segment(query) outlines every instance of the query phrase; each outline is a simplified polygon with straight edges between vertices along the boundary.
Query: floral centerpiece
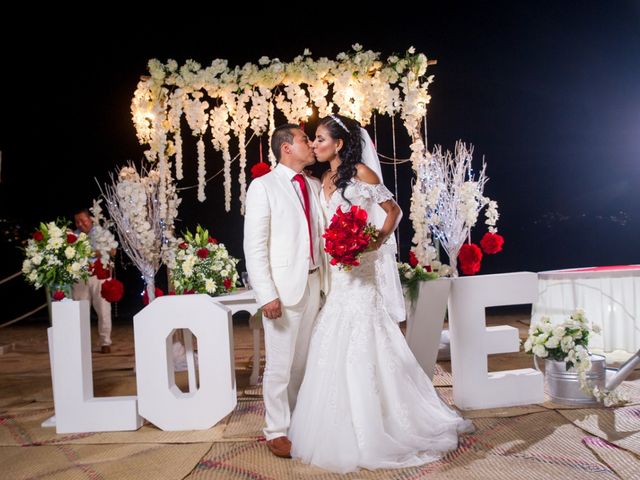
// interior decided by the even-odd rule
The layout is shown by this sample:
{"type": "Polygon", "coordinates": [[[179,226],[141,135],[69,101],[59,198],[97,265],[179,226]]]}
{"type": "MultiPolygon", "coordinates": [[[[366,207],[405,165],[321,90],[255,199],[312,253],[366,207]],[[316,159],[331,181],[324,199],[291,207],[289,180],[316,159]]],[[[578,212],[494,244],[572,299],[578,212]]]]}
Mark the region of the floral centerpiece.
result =
{"type": "Polygon", "coordinates": [[[32,284],[37,289],[46,286],[50,288],[54,300],[60,300],[66,297],[71,297],[71,285],[80,280],[87,280],[90,274],[90,259],[93,253],[88,237],[83,233],[76,235],[68,230],[69,222],[59,219],[55,222],[41,223],[39,227],[28,241],[25,250],[25,259],[22,266],[22,271],[28,283],[32,284]]]}
{"type": "Polygon", "coordinates": [[[354,266],[359,266],[359,259],[373,241],[377,239],[377,229],[373,224],[367,223],[368,214],[366,210],[354,205],[347,212],[343,212],[341,206],[337,207],[336,211],[323,235],[325,239],[325,250],[332,257],[330,261],[331,265],[338,265],[341,270],[349,271],[354,266]]]}
{"type": "Polygon", "coordinates": [[[401,263],[397,263],[400,280],[408,299],[410,300],[412,307],[414,307],[419,294],[419,282],[436,279],[440,277],[439,273],[431,270],[431,268],[422,266],[417,263],[401,263]]]}
{"type": "Polygon", "coordinates": [[[486,254],[498,253],[502,248],[505,239],[497,233],[496,223],[499,217],[497,203],[483,194],[485,184],[488,180],[485,174],[486,166],[484,160],[480,171],[476,176],[472,167],[473,146],[467,147],[463,142],[457,142],[454,153],[447,151],[443,153],[440,147],[436,146],[432,154],[427,153],[417,169],[418,179],[414,188],[411,216],[414,226],[413,250],[422,265],[429,265],[437,259],[437,249],[433,243],[434,239],[442,246],[449,258],[452,276],[458,276],[458,262],[463,274],[474,274],[479,271],[482,258],[482,251],[486,254]],[[481,242],[482,250],[477,245],[470,243],[470,232],[477,222],[479,214],[485,208],[485,223],[489,228],[481,242]]]}
{"type": "Polygon", "coordinates": [[[573,368],[578,376],[581,390],[587,394],[593,396],[607,406],[627,402],[626,398],[617,390],[609,392],[601,390],[598,386],[592,387],[587,380],[587,373],[591,368],[591,362],[588,347],[589,336],[591,332],[598,334],[600,328],[594,325],[590,328],[583,311],[579,309],[571,315],[569,319],[558,325],[553,325],[549,317],[542,317],[539,323],[532,325],[529,330],[529,335],[524,345],[525,352],[542,358],[565,362],[567,372],[573,368]]]}
{"type": "Polygon", "coordinates": [[[105,184],[103,194],[111,218],[114,223],[125,252],[140,271],[144,279],[147,293],[152,301],[155,297],[155,275],[162,261],[170,267],[173,265],[174,242],[173,227],[180,201],[173,183],[159,170],[142,168],[140,173],[131,165],[119,169],[116,176],[112,175],[110,184],[105,184]]]}
{"type": "Polygon", "coordinates": [[[238,275],[236,267],[239,260],[229,255],[224,244],[219,243],[215,238],[210,237],[208,231],[198,225],[195,234],[187,231],[182,238],[178,239],[175,256],[175,266],[170,270],[176,294],[205,293],[212,295],[218,295],[234,291],[238,280],[238,275]]]}

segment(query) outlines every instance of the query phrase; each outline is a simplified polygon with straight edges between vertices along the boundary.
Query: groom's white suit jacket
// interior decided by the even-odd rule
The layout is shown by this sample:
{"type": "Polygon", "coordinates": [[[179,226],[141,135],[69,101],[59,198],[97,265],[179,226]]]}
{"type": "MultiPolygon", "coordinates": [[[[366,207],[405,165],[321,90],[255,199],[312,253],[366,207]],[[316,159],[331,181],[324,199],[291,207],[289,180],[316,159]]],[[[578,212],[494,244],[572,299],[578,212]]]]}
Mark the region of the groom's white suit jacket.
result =
{"type": "MultiPolygon", "coordinates": [[[[244,229],[244,250],[247,270],[258,304],[262,306],[277,298],[286,306],[296,305],[301,299],[306,287],[310,262],[309,235],[304,209],[290,180],[282,169],[277,166],[273,171],[252,181],[247,193],[244,229]]],[[[320,270],[322,290],[328,294],[327,258],[323,250],[322,235],[325,229],[325,221],[319,199],[321,185],[319,181],[307,177],[310,199],[319,215],[317,237],[320,242],[320,270]]]]}

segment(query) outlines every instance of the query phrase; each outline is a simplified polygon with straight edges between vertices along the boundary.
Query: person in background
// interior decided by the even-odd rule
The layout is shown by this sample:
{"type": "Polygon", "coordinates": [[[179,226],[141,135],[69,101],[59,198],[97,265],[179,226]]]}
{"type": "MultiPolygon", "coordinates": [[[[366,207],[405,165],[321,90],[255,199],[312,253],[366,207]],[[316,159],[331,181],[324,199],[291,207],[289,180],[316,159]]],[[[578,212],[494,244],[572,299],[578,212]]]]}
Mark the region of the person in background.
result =
{"type": "MultiPolygon", "coordinates": [[[[94,275],[90,276],[87,281],[80,281],[73,285],[72,296],[73,300],[88,300],[96,312],[98,317],[98,331],[100,352],[104,354],[111,353],[111,333],[112,329],[111,304],[102,297],[101,292],[102,285],[110,276],[99,275],[97,272],[104,271],[99,265],[96,272],[96,261],[100,259],[102,255],[100,251],[96,250],[95,230],[92,218],[88,209],[83,209],[78,211],[74,214],[74,218],[77,234],[83,232],[89,237],[91,244],[95,251],[95,256],[91,261],[94,266],[94,275]]],[[[115,254],[115,248],[109,253],[112,258],[115,254]]]]}

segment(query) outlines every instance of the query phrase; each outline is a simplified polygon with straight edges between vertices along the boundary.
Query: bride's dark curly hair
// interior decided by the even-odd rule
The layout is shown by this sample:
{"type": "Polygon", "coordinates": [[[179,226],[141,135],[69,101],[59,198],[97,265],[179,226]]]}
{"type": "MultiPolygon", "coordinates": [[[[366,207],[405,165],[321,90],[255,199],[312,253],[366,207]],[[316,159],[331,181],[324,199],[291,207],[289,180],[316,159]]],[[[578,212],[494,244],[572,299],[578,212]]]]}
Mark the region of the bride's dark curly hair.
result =
{"type": "Polygon", "coordinates": [[[340,115],[335,114],[322,118],[319,122],[319,126],[322,125],[327,129],[332,139],[336,140],[341,139],[344,143],[339,153],[341,162],[337,169],[337,178],[335,181],[336,187],[341,190],[342,197],[347,201],[344,192],[351,179],[356,176],[358,163],[362,163],[362,142],[360,129],[360,125],[356,120],[340,115]]]}

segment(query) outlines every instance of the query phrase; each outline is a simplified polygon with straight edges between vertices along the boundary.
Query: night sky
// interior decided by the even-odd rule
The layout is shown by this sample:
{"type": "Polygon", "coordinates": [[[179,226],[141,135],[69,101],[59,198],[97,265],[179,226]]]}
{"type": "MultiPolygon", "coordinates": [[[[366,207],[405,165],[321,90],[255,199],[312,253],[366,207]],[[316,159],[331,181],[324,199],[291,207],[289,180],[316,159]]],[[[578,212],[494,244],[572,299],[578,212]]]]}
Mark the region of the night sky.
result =
{"type": "MultiPolygon", "coordinates": [[[[71,215],[75,209],[89,206],[99,192],[95,179],[104,184],[113,170],[129,161],[141,162],[143,148],[138,145],[130,115],[130,102],[138,80],[150,58],[184,60],[191,58],[206,65],[216,58],[227,58],[232,65],[254,62],[263,55],[288,61],[309,47],[314,57],[333,57],[357,43],[382,54],[383,58],[412,46],[439,62],[428,71],[435,76],[428,118],[428,142],[452,149],[457,138],[474,144],[476,167],[484,155],[490,180],[484,192],[499,203],[501,216],[497,227],[506,240],[504,252],[484,259],[481,273],[640,263],[636,248],[640,230],[640,12],[640,2],[532,2],[494,3],[469,8],[459,4],[398,11],[356,23],[347,12],[331,11],[332,4],[322,4],[314,14],[286,11],[274,18],[190,16],[188,23],[172,18],[154,30],[123,20],[104,27],[75,25],[38,28],[25,23],[20,34],[0,37],[3,61],[0,148],[2,155],[0,192],[1,246],[0,278],[19,270],[22,258],[9,231],[26,238],[38,221],[71,215]]],[[[178,230],[201,223],[237,257],[242,257],[242,220],[235,182],[233,211],[225,213],[221,175],[207,185],[207,202],[198,204],[195,189],[183,191],[178,230]]],[[[44,296],[19,279],[0,287],[0,297],[9,304],[0,315],[0,323],[42,303],[44,296]]],[[[406,261],[411,235],[409,217],[410,165],[398,166],[399,202],[405,213],[400,232],[403,257],[406,261]]],[[[142,284],[132,266],[117,268],[127,290],[121,312],[136,311],[141,305],[137,296],[142,284]]],[[[196,150],[183,129],[186,177],[178,187],[196,184],[196,150]]],[[[391,156],[391,123],[385,117],[378,119],[379,152],[391,156]]],[[[207,145],[208,175],[222,168],[222,158],[207,145]]],[[[408,157],[407,136],[398,128],[399,158],[408,157]]],[[[256,142],[249,146],[249,166],[258,160],[256,142]]],[[[393,168],[384,167],[386,185],[393,189],[393,168]]],[[[480,221],[471,236],[477,243],[485,230],[480,221]]],[[[312,121],[307,132],[313,137],[312,121]]],[[[231,174],[237,179],[236,163],[231,174]]]]}

